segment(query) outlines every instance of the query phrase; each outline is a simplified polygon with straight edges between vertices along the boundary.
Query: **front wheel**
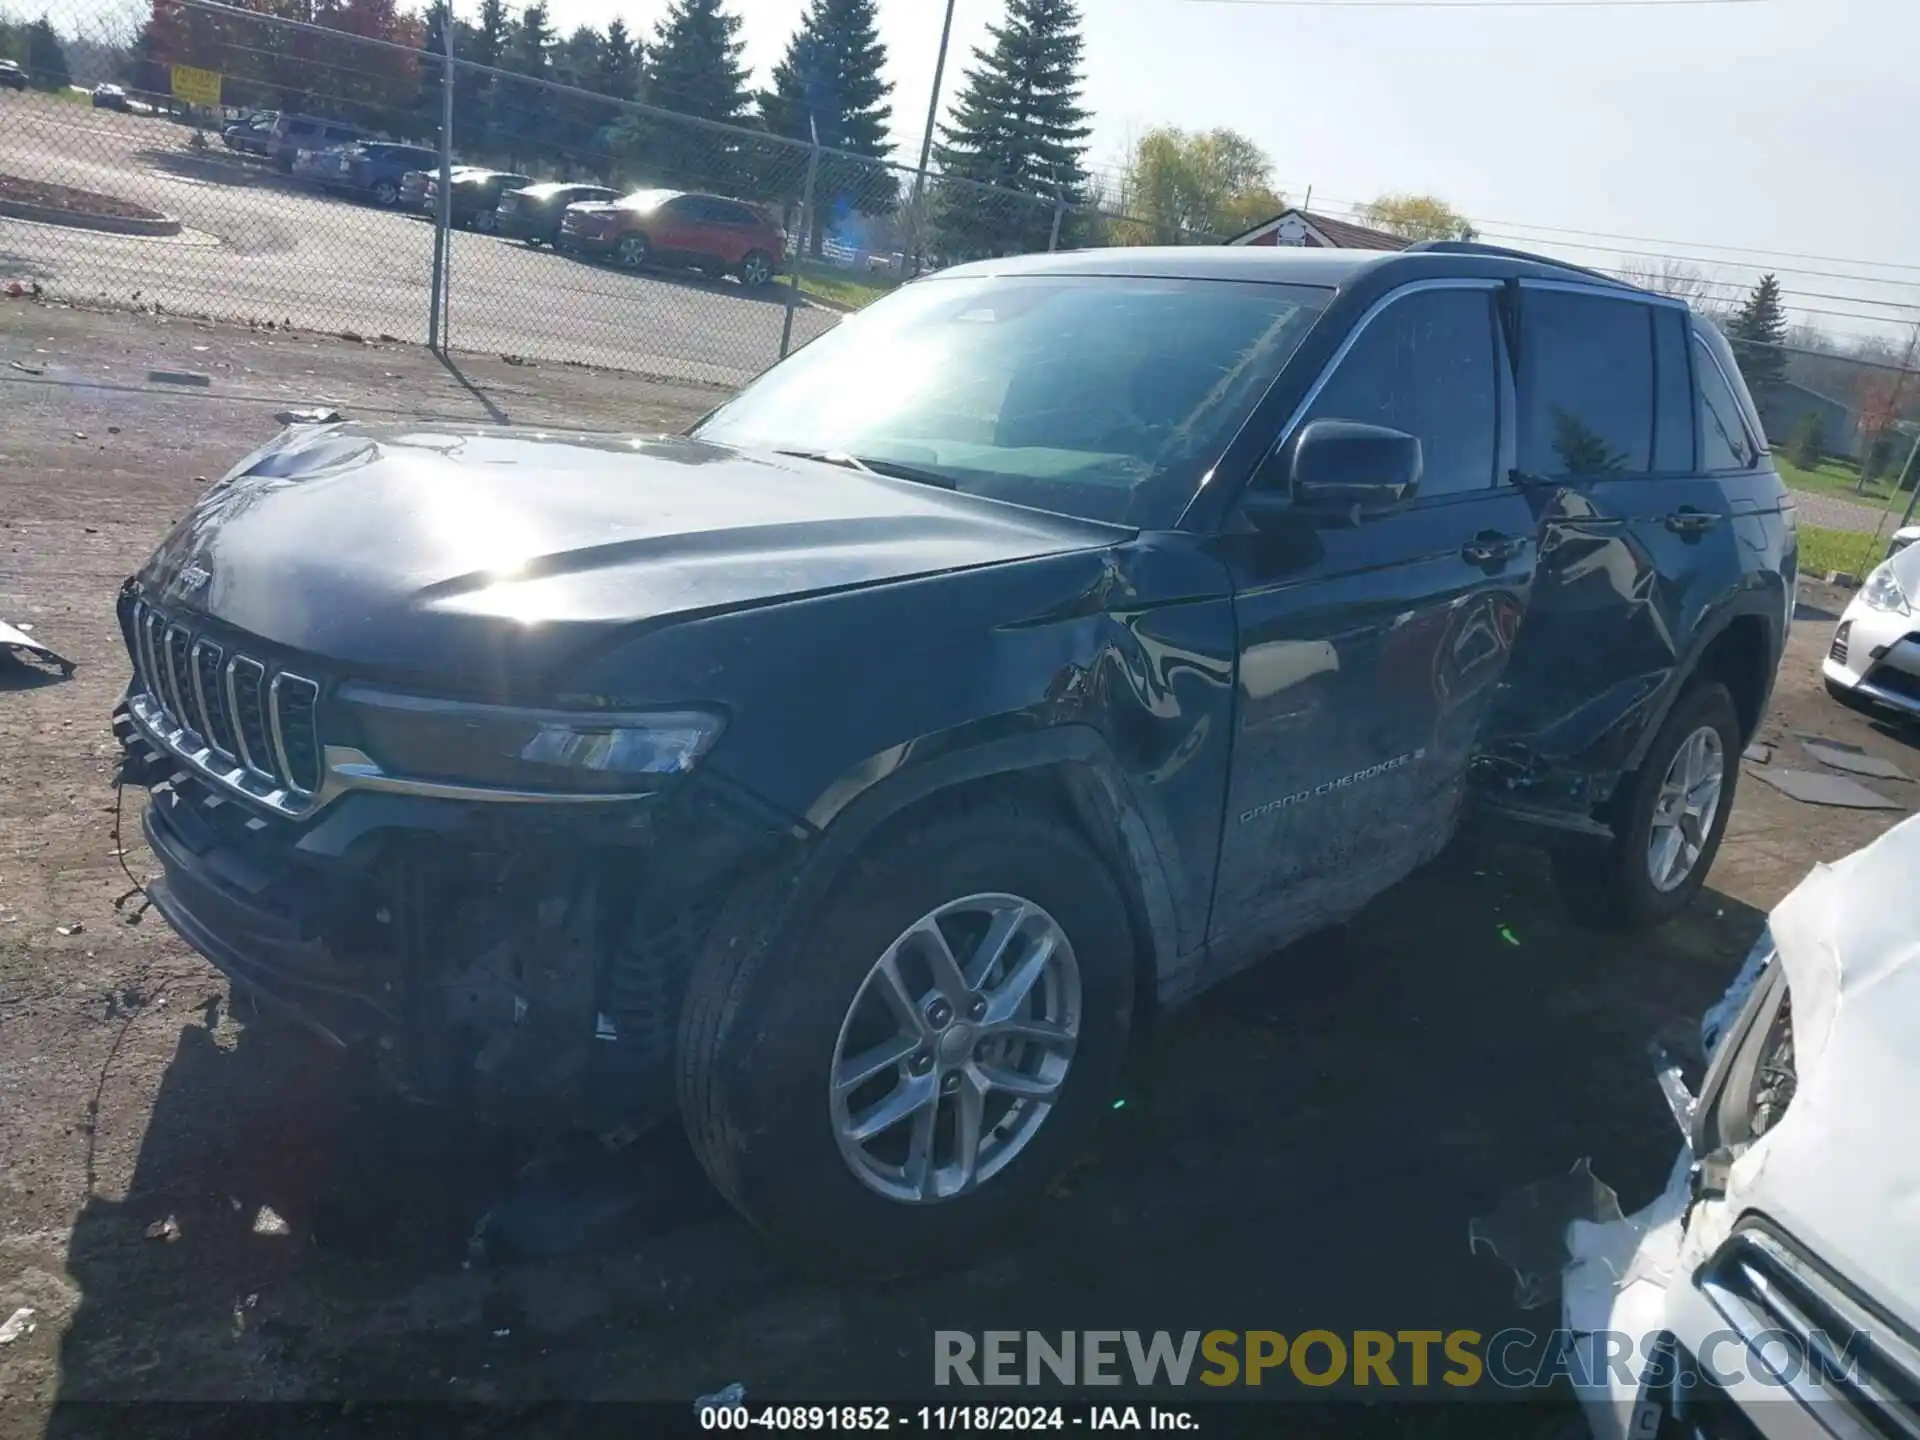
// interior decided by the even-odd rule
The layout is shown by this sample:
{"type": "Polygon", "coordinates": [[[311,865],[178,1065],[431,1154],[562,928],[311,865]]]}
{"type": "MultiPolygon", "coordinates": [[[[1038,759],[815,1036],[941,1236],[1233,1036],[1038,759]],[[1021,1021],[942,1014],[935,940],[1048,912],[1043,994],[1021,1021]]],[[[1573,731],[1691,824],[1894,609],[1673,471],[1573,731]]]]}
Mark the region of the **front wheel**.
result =
{"type": "Polygon", "coordinates": [[[644,235],[636,233],[625,236],[619,241],[616,251],[616,257],[620,265],[626,268],[636,270],[641,268],[646,264],[648,257],[648,244],[644,235]]]}
{"type": "Polygon", "coordinates": [[[748,288],[755,289],[761,288],[770,283],[774,276],[773,259],[763,251],[752,251],[742,259],[738,272],[741,283],[748,288]]]}
{"type": "Polygon", "coordinates": [[[397,185],[391,181],[380,181],[373,187],[372,194],[376,202],[383,207],[390,207],[396,204],[399,198],[399,191],[397,185]]]}
{"type": "Polygon", "coordinates": [[[1029,1207],[1087,1140],[1117,1085],[1133,1007],[1132,939],[1123,899],[1101,859],[1060,819],[1002,800],[932,821],[857,858],[797,934],[742,941],[735,931],[716,935],[696,969],[683,1013],[679,1046],[679,1103],[696,1152],[719,1189],[755,1226],[799,1255],[885,1274],[959,1257],[963,1238],[1029,1207]]]}
{"type": "Polygon", "coordinates": [[[1681,695],[1655,738],[1640,768],[1624,780],[1616,807],[1615,842],[1601,858],[1561,855],[1554,858],[1555,883],[1572,917],[1590,927],[1619,931],[1639,930],[1665,923],[1688,905],[1703,886],[1722,839],[1732,808],[1743,742],[1738,715],[1729,691],[1720,682],[1701,680],[1681,695]]]}
{"type": "Polygon", "coordinates": [[[494,211],[488,210],[482,210],[474,217],[474,228],[481,233],[489,234],[494,232],[497,227],[497,218],[494,211]]]}

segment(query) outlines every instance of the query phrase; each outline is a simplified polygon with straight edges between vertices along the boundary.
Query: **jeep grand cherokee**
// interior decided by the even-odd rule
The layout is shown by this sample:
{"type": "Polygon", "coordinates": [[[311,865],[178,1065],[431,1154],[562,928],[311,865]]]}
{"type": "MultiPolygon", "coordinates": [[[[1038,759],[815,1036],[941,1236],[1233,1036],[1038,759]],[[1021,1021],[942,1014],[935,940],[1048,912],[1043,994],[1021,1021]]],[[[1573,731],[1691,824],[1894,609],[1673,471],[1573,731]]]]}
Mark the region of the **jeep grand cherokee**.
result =
{"type": "Polygon", "coordinates": [[[367,1045],[408,1093],[535,1124],[603,1124],[676,1107],[713,1181],[757,1225],[816,1254],[885,1261],[1008,1213],[1045,1186],[1107,1105],[1131,1030],[1233,971],[1353,912],[1439,852],[1469,815],[1547,842],[1569,906],[1596,924],[1659,923],[1699,891],[1728,819],[1741,751],[1766,706],[1794,599],[1795,520],[1726,340],[1683,305],[1592,273],[1485,247],[1429,244],[1398,255],[1194,248],[1033,256],[965,266],[908,285],[807,346],[678,437],[571,438],[509,430],[319,424],[288,430],[221,479],[124,588],[119,606],[134,673],[116,722],[147,806],[159,911],[233,980],[340,1045],[367,1045]]]}

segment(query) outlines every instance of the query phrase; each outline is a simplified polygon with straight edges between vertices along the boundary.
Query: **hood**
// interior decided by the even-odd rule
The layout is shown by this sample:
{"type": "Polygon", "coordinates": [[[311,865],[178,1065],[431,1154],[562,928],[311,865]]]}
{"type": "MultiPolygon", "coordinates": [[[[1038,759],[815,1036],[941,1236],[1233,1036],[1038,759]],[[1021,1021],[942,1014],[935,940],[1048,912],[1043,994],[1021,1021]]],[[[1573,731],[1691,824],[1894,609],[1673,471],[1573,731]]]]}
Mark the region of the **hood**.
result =
{"type": "Polygon", "coordinates": [[[433,430],[336,424],[295,426],[241,463],[183,518],[135,578],[163,608],[192,610],[271,642],[370,676],[500,674],[512,656],[541,673],[622,632],[803,597],[1113,544],[1134,533],[824,464],[750,455],[683,437],[557,436],[514,429],[433,430]]]}

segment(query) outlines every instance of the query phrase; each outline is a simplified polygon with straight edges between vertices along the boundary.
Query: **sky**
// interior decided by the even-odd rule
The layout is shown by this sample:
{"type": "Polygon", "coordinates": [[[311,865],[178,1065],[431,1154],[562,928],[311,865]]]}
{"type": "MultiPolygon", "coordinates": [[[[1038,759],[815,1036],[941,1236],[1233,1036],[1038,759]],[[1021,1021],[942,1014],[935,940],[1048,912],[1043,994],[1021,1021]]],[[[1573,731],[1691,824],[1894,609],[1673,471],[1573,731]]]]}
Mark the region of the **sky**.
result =
{"type": "MultiPolygon", "coordinates": [[[[1765,0],[1754,4],[1617,8],[1390,8],[1376,5],[1311,8],[1202,0],[1084,0],[1086,103],[1094,114],[1093,168],[1117,170],[1131,138],[1154,125],[1236,128],[1264,147],[1287,197],[1333,212],[1386,191],[1435,192],[1476,221],[1490,242],[1546,246],[1585,263],[1617,269],[1628,250],[1690,255],[1731,288],[1756,276],[1729,247],[1825,257],[1818,261],[1777,256],[1790,301],[1807,309],[1877,313],[1887,324],[1807,315],[1832,329],[1901,335],[1897,321],[1920,321],[1920,186],[1914,182],[1920,91],[1906,57],[1920,55],[1920,7],[1911,0],[1765,0]],[[1541,227],[1578,231],[1594,250],[1541,227]],[[1892,303],[1876,307],[1830,296],[1867,296],[1892,303]]],[[[888,48],[896,140],[911,161],[923,131],[941,24],[942,0],[879,0],[882,37],[888,48]]],[[[748,61],[763,80],[797,22],[807,0],[730,0],[744,24],[748,61]]],[[[621,17],[638,33],[650,33],[666,0],[549,0],[558,30],[621,17]]],[[[950,100],[1004,0],[957,0],[945,91],[950,100]]]]}

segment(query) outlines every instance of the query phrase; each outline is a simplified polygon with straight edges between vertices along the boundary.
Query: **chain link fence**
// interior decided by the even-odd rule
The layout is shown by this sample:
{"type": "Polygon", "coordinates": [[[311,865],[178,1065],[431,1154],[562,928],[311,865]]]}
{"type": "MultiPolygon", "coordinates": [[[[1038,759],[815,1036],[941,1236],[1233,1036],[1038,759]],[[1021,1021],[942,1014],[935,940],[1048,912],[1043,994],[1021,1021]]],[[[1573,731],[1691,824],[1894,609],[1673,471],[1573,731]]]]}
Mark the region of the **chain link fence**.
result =
{"type": "MultiPolygon", "coordinates": [[[[46,296],[292,328],[436,343],[445,348],[589,364],[714,385],[736,386],[914,274],[965,260],[1101,242],[1111,220],[1053,197],[982,185],[619,99],[474,62],[416,20],[387,18],[380,37],[336,28],[379,9],[337,8],[334,29],[202,0],[67,0],[47,13],[61,62],[32,69],[26,92],[0,91],[0,271],[36,283],[46,296]]],[[[0,42],[32,24],[0,3],[0,42]]]]}

